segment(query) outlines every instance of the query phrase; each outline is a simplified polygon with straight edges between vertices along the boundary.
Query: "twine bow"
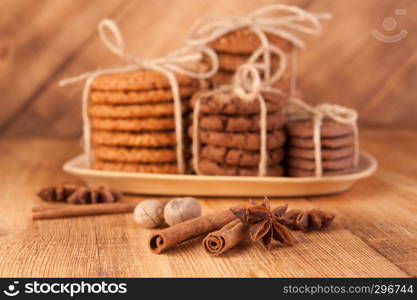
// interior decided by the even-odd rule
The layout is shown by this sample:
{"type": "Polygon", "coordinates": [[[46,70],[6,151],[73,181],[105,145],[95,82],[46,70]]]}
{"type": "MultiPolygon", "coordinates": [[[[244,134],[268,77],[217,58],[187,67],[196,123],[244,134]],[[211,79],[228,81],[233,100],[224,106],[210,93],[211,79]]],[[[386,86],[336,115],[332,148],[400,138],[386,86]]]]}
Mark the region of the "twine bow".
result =
{"type": "Polygon", "coordinates": [[[343,124],[348,124],[352,125],[354,138],[354,165],[357,166],[359,159],[359,143],[357,121],[358,115],[356,111],[339,105],[331,104],[321,104],[314,107],[297,98],[293,98],[289,102],[299,107],[313,117],[313,137],[315,161],[315,176],[320,178],[323,174],[321,151],[321,134],[320,134],[322,122],[324,118],[328,118],[336,122],[343,124]]]}
{"type": "Polygon", "coordinates": [[[90,165],[91,155],[91,128],[88,116],[88,101],[91,85],[95,78],[102,75],[119,73],[130,72],[140,69],[150,69],[164,74],[168,80],[173,94],[175,127],[176,139],[177,146],[176,150],[178,169],[178,173],[185,173],[185,167],[183,153],[183,146],[182,131],[183,133],[181,102],[179,91],[179,86],[174,72],[187,76],[199,79],[203,79],[211,77],[217,72],[219,65],[218,57],[213,50],[205,46],[185,47],[171,53],[166,57],[149,60],[144,60],[137,57],[127,51],[125,44],[120,31],[117,25],[113,20],[105,19],[98,24],[98,31],[101,40],[109,50],[130,64],[124,66],[98,70],[81,74],[77,76],[65,79],[60,81],[60,86],[86,80],[83,91],[82,98],[82,106],[84,141],[84,146],[88,165],[90,165]],[[196,72],[180,67],[178,64],[186,62],[197,62],[202,59],[203,54],[208,56],[211,60],[211,69],[206,72],[196,72]]]}
{"type": "Polygon", "coordinates": [[[240,66],[234,75],[233,84],[231,85],[224,85],[213,91],[197,94],[193,113],[192,147],[193,161],[193,168],[199,176],[201,173],[199,169],[199,119],[201,99],[210,97],[219,94],[227,94],[228,96],[221,99],[224,101],[231,101],[235,96],[248,103],[255,101],[259,101],[260,107],[260,159],[258,167],[258,176],[266,176],[267,170],[268,153],[267,152],[267,109],[266,102],[261,93],[262,92],[269,92],[279,94],[283,93],[279,90],[271,87],[261,80],[259,72],[256,64],[251,63],[247,63],[240,66]]]}
{"type": "MultiPolygon", "coordinates": [[[[195,22],[192,27],[187,41],[189,45],[199,46],[207,44],[231,32],[241,29],[246,28],[255,33],[259,38],[261,45],[259,50],[263,55],[264,72],[265,81],[271,84],[278,80],[280,76],[271,78],[271,47],[267,35],[267,33],[280,37],[291,42],[297,47],[304,48],[306,44],[293,32],[299,32],[312,35],[320,34],[322,30],[320,19],[330,19],[330,14],[313,14],[295,6],[280,4],[275,4],[258,9],[247,15],[239,17],[235,16],[226,16],[210,15],[202,17],[195,22]]],[[[282,64],[288,65],[284,52],[282,50],[277,53],[282,64]]]]}

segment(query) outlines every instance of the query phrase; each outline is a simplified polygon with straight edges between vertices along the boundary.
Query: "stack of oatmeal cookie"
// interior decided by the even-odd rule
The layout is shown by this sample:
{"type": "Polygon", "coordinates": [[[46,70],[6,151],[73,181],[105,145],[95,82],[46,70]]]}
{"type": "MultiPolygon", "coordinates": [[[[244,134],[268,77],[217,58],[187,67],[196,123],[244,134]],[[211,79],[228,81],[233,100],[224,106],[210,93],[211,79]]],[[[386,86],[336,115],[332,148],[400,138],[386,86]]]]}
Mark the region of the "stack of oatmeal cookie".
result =
{"type": "MultiPolygon", "coordinates": [[[[167,77],[163,73],[147,70],[139,70],[134,72],[99,76],[93,81],[89,95],[89,102],[88,111],[91,127],[92,165],[93,169],[120,171],[157,173],[178,173],[177,162],[173,94],[167,77]]],[[[197,80],[181,75],[176,75],[179,87],[183,115],[190,111],[189,100],[191,96],[198,88],[197,80]]],[[[184,149],[189,148],[186,139],[184,139],[184,149]]]]}
{"type": "MultiPolygon", "coordinates": [[[[324,119],[321,125],[320,132],[321,156],[321,163],[324,176],[337,175],[351,173],[354,167],[354,160],[355,150],[354,146],[355,140],[354,133],[352,125],[339,123],[329,119],[324,119]]],[[[314,142],[313,137],[314,133],[313,128],[313,119],[299,120],[288,121],[285,125],[287,135],[286,158],[286,172],[288,176],[295,177],[310,177],[315,175],[316,168],[314,142]]]]}
{"type": "MultiPolygon", "coordinates": [[[[248,102],[238,98],[228,91],[200,98],[198,94],[191,99],[191,106],[195,107],[196,99],[200,99],[199,122],[197,139],[199,144],[198,163],[198,170],[200,174],[209,175],[248,176],[257,176],[259,169],[261,139],[260,134],[260,106],[258,101],[248,102]]],[[[286,137],[283,130],[284,118],[283,110],[286,99],[281,95],[269,93],[262,93],[267,105],[267,139],[268,159],[267,176],[283,176],[283,169],[281,163],[284,157],[283,146],[286,137]]],[[[189,130],[189,135],[193,137],[192,125],[189,130]]]]}

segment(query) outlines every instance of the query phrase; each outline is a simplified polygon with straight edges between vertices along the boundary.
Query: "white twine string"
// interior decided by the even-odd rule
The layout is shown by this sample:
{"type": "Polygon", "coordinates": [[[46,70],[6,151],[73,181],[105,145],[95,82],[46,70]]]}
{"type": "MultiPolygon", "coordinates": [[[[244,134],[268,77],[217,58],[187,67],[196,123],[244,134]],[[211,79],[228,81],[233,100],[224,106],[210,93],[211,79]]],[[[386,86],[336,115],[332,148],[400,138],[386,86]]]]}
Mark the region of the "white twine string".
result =
{"type": "MultiPolygon", "coordinates": [[[[351,125],[353,129],[354,141],[354,166],[357,166],[359,159],[359,142],[357,122],[358,115],[356,111],[339,105],[331,104],[322,104],[314,107],[297,98],[290,99],[290,104],[293,104],[301,108],[312,116],[313,126],[313,137],[315,161],[315,176],[320,178],[323,174],[321,148],[321,128],[322,122],[325,117],[339,123],[351,125]]],[[[300,117],[303,119],[306,117],[300,117]]]]}
{"type": "Polygon", "coordinates": [[[217,71],[219,67],[219,63],[217,55],[213,50],[205,46],[191,47],[185,47],[171,53],[166,57],[150,60],[142,60],[127,51],[125,44],[120,31],[117,25],[113,20],[105,19],[99,22],[98,29],[100,38],[106,47],[116,55],[127,61],[130,65],[93,71],[69,78],[61,80],[59,84],[61,86],[81,81],[86,80],[83,91],[82,98],[82,105],[84,148],[88,165],[90,166],[92,153],[91,148],[91,127],[88,114],[88,101],[92,83],[96,77],[103,75],[130,72],[140,69],[150,69],[164,74],[168,80],[173,94],[175,127],[176,139],[176,150],[178,170],[179,173],[185,173],[185,166],[183,152],[183,141],[182,137],[183,131],[181,101],[178,82],[174,72],[183,75],[199,79],[205,79],[214,75],[217,71]],[[181,67],[177,64],[185,62],[196,62],[201,60],[203,55],[207,55],[211,60],[211,69],[205,72],[195,72],[181,67]],[[192,51],[196,53],[189,53],[192,51]]]}
{"type": "Polygon", "coordinates": [[[297,72],[297,50],[296,50],[291,53],[291,73],[290,84],[289,99],[294,98],[296,94],[297,79],[295,75],[297,72]]]}
{"type": "Polygon", "coordinates": [[[195,95],[195,102],[193,114],[192,147],[193,162],[193,167],[197,175],[202,174],[199,168],[199,120],[201,101],[204,98],[212,97],[217,94],[224,94],[228,96],[221,99],[225,101],[231,101],[233,97],[237,97],[248,103],[258,100],[260,104],[260,159],[258,167],[258,176],[266,176],[267,172],[268,153],[267,148],[267,109],[266,102],[261,93],[262,92],[268,92],[282,95],[281,91],[263,83],[260,77],[258,69],[254,63],[248,63],[240,66],[234,75],[233,84],[231,85],[223,85],[215,90],[195,95]]]}
{"type": "MultiPolygon", "coordinates": [[[[267,83],[271,84],[277,81],[277,77],[270,78],[271,60],[270,44],[266,34],[269,33],[289,41],[298,48],[305,48],[304,42],[296,36],[295,32],[299,32],[312,35],[316,35],[322,33],[321,19],[329,19],[331,14],[313,14],[295,6],[280,4],[274,5],[266,6],[254,11],[246,16],[226,16],[210,15],[199,18],[192,26],[187,42],[190,45],[199,46],[206,45],[227,34],[234,31],[245,28],[255,33],[259,39],[261,44],[260,49],[263,49],[264,78],[267,83]]],[[[287,58],[285,55],[279,55],[280,60],[280,64],[288,65],[287,58]]]]}

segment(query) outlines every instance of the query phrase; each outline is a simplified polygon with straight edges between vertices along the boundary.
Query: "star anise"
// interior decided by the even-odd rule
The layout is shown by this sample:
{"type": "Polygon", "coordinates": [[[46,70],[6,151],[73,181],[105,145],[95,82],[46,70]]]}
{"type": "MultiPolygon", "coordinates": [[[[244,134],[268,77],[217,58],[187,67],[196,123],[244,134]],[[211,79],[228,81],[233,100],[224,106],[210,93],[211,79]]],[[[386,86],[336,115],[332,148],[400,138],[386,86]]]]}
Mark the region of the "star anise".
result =
{"type": "Polygon", "coordinates": [[[335,217],[335,215],[331,213],[323,211],[319,209],[315,209],[303,211],[298,209],[292,209],[285,213],[279,217],[279,222],[284,225],[293,230],[300,230],[306,232],[313,230],[319,230],[328,227],[335,217]]]}
{"type": "Polygon", "coordinates": [[[269,199],[265,198],[263,203],[260,204],[251,200],[247,208],[238,208],[232,209],[233,213],[237,216],[242,223],[247,226],[251,237],[252,241],[256,241],[261,240],[264,246],[268,249],[270,249],[274,241],[291,245],[293,245],[293,239],[291,234],[287,228],[279,222],[279,217],[287,210],[287,205],[278,207],[271,211],[270,206],[269,199]]]}
{"type": "Polygon", "coordinates": [[[84,204],[105,203],[116,202],[120,200],[122,196],[120,192],[112,189],[102,187],[96,188],[80,187],[66,200],[70,203],[75,204],[84,204]]]}
{"type": "Polygon", "coordinates": [[[96,188],[92,188],[85,186],[81,186],[71,183],[63,183],[52,186],[44,188],[38,192],[38,196],[44,201],[65,202],[76,204],[106,203],[111,202],[118,202],[121,198],[121,193],[115,190],[102,187],[96,188]]]}
{"type": "Polygon", "coordinates": [[[70,183],[61,183],[63,184],[59,184],[52,186],[47,187],[40,190],[37,195],[44,201],[63,202],[67,201],[68,198],[74,193],[78,186],[76,184],[70,183]]]}

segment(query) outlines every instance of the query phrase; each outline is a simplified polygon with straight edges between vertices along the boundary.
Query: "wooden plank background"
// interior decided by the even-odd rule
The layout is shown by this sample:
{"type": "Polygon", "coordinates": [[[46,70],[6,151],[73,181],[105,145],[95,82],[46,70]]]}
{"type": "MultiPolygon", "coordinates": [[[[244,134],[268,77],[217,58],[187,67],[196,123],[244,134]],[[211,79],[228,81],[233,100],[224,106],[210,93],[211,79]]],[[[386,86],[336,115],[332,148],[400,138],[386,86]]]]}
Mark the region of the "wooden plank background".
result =
{"type": "Polygon", "coordinates": [[[81,132],[80,101],[81,84],[63,88],[57,86],[58,81],[62,78],[98,68],[119,65],[124,63],[113,56],[98,40],[96,25],[103,18],[113,18],[119,23],[130,51],[145,59],[162,55],[182,45],[191,24],[198,16],[209,13],[243,14],[267,4],[278,3],[293,3],[315,12],[332,12],[333,19],[324,22],[324,34],[320,37],[308,37],[308,48],[301,53],[299,61],[299,86],[304,99],[314,102],[324,101],[338,103],[359,109],[362,125],[416,128],[417,92],[415,85],[417,78],[417,53],[414,48],[417,43],[417,19],[415,14],[417,2],[410,0],[391,1],[369,0],[272,1],[268,0],[206,0],[202,1],[184,0],[156,0],[150,1],[116,0],[99,1],[69,0],[62,1],[48,0],[2,0],[0,4],[0,90],[2,98],[0,102],[0,134],[4,136],[37,136],[78,137],[81,132]],[[398,43],[384,43],[374,38],[371,33],[374,28],[385,34],[395,34],[404,28],[409,34],[398,43]],[[394,16],[399,24],[393,32],[386,32],[382,27],[383,19],[394,16]],[[395,8],[408,10],[406,15],[394,15],[395,8]]]}

